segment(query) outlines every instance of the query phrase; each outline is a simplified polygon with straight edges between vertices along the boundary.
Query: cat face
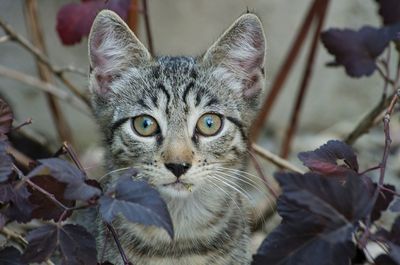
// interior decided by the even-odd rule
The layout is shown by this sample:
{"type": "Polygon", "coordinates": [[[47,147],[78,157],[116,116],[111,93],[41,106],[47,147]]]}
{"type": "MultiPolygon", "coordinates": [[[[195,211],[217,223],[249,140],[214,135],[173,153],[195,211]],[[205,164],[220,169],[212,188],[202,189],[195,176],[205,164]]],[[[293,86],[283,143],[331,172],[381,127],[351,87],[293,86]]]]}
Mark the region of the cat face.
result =
{"type": "Polygon", "coordinates": [[[89,49],[91,65],[90,87],[94,112],[106,139],[111,167],[116,169],[134,166],[140,170],[139,177],[146,180],[167,197],[187,197],[194,193],[218,188],[218,182],[235,187],[240,181],[240,175],[234,173],[233,169],[242,169],[245,162],[249,128],[257,110],[261,91],[263,87],[263,71],[265,44],[264,36],[260,22],[256,16],[247,14],[239,18],[202,57],[163,57],[151,58],[150,54],[118,16],[110,11],[103,11],[96,17],[89,39],[89,49]]]}

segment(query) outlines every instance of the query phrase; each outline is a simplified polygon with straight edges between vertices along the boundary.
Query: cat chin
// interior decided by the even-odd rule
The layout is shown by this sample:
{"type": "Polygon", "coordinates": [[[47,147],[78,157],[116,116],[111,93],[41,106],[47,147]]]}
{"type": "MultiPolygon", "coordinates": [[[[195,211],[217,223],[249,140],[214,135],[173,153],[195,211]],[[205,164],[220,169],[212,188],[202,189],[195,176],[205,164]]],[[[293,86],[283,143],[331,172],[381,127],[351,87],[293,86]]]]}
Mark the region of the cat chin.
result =
{"type": "Polygon", "coordinates": [[[179,183],[175,183],[173,184],[165,185],[158,187],[158,189],[161,194],[170,198],[186,198],[192,195],[193,191],[192,192],[191,187],[189,188],[183,184],[179,183]]]}

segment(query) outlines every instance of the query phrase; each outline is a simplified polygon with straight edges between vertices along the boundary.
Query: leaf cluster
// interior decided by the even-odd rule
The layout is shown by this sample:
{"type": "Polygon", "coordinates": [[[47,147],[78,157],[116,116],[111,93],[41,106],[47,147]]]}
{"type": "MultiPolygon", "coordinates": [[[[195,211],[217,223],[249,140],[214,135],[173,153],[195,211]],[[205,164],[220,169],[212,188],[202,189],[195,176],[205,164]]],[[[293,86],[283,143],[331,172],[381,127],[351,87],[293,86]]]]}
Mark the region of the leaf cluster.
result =
{"type": "Polygon", "coordinates": [[[64,265],[97,265],[96,243],[94,237],[82,225],[64,222],[76,211],[93,207],[98,210],[100,218],[110,226],[117,216],[121,216],[129,221],[148,226],[153,226],[165,229],[172,238],[174,234],[171,219],[165,203],[161,198],[158,192],[145,182],[133,180],[138,172],[134,169],[127,170],[114,185],[104,192],[96,180],[87,178],[84,172],[66,160],[56,157],[38,160],[24,173],[16,164],[12,155],[8,153],[9,144],[7,135],[11,132],[13,116],[9,107],[4,101],[0,100],[0,229],[14,221],[25,223],[37,219],[42,221],[43,225],[29,232],[26,238],[28,243],[22,254],[15,247],[7,247],[0,250],[0,265],[19,265],[45,261],[56,254],[64,265]]]}
{"type": "MultiPolygon", "coordinates": [[[[400,216],[394,224],[390,233],[380,228],[378,232],[374,232],[371,225],[373,222],[375,228],[380,226],[376,222],[383,211],[387,210],[390,204],[394,200],[395,186],[385,184],[383,189],[373,182],[367,173],[359,173],[358,168],[358,163],[356,155],[350,147],[341,141],[332,140],[314,151],[300,153],[299,158],[310,171],[304,174],[281,172],[276,174],[275,176],[282,188],[282,194],[278,200],[278,212],[282,219],[281,224],[265,239],[254,258],[253,265],[272,264],[289,265],[293,264],[348,265],[356,255],[357,249],[365,250],[366,242],[378,242],[389,247],[386,254],[382,254],[379,259],[389,260],[394,264],[400,264],[399,253],[400,243],[399,239],[400,216]],[[374,195],[378,191],[378,196],[374,201],[374,195]]],[[[377,261],[376,264],[390,264],[377,261]]]]}

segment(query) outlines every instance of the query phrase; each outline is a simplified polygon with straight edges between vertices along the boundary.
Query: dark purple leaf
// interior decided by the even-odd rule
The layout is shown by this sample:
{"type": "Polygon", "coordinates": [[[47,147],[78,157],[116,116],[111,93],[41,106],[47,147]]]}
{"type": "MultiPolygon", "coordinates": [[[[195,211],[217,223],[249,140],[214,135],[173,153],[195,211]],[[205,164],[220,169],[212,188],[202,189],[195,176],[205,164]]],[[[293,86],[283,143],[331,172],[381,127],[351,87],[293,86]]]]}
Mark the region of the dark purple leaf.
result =
{"type": "Polygon", "coordinates": [[[7,181],[9,176],[10,176],[13,171],[12,164],[13,166],[13,161],[11,157],[6,151],[6,145],[4,141],[0,141],[0,182],[2,182],[7,181]]]}
{"type": "Polygon", "coordinates": [[[3,265],[29,265],[21,260],[21,254],[18,249],[17,249],[14,247],[5,247],[5,248],[0,250],[0,264],[3,265]]]}
{"type": "Polygon", "coordinates": [[[33,208],[28,199],[30,194],[27,189],[26,185],[17,185],[18,183],[6,183],[0,184],[0,203],[8,204],[3,213],[8,219],[13,220],[20,222],[29,222],[32,218],[31,213],[33,208]]]}
{"type": "Polygon", "coordinates": [[[388,26],[381,28],[377,28],[366,26],[357,31],[346,29],[331,29],[322,33],[320,38],[327,49],[329,53],[335,56],[335,62],[330,65],[341,65],[345,67],[347,74],[352,77],[370,76],[376,69],[376,65],[375,60],[385,49],[391,40],[397,39],[397,34],[400,30],[400,24],[395,24],[397,25],[388,26]]]}
{"type": "Polygon", "coordinates": [[[68,265],[97,265],[97,256],[96,243],[94,237],[81,226],[72,224],[68,224],[63,226],[60,230],[59,240],[60,244],[60,249],[63,256],[63,264],[68,265]]]}
{"type": "Polygon", "coordinates": [[[173,236],[173,228],[172,223],[166,204],[160,196],[160,194],[147,183],[143,181],[134,181],[131,179],[121,178],[116,185],[115,190],[111,189],[107,194],[114,193],[114,197],[106,195],[102,196],[99,201],[100,205],[100,213],[105,221],[110,222],[120,213],[124,215],[129,221],[146,225],[156,226],[165,229],[172,238],[173,236]]]}
{"type": "Polygon", "coordinates": [[[300,224],[281,224],[273,232],[269,234],[267,238],[258,249],[257,254],[253,256],[253,261],[252,265],[264,265],[268,264],[281,265],[309,265],[313,264],[324,265],[349,265],[351,257],[355,255],[355,245],[351,242],[352,232],[353,228],[349,225],[335,231],[324,231],[323,227],[319,226],[312,226],[306,223],[300,224]]]}
{"type": "Polygon", "coordinates": [[[101,190],[91,185],[86,184],[85,176],[80,170],[69,163],[68,162],[58,158],[51,158],[47,159],[38,160],[41,164],[32,171],[28,176],[30,178],[37,175],[50,175],[60,182],[66,183],[67,185],[65,189],[64,198],[68,200],[81,200],[86,201],[101,194],[101,190]]]}
{"type": "Polygon", "coordinates": [[[28,241],[28,245],[23,255],[22,259],[27,262],[37,262],[39,263],[49,258],[55,250],[58,244],[57,239],[57,226],[49,224],[50,225],[45,225],[33,230],[29,232],[26,238],[28,241]]]}
{"type": "MultiPolygon", "coordinates": [[[[381,190],[379,194],[376,202],[371,214],[371,220],[373,221],[377,220],[381,217],[381,213],[387,209],[392,201],[394,197],[395,187],[392,185],[386,184],[382,185],[384,186],[385,190],[381,190]],[[390,192],[389,190],[393,191],[394,192],[390,192]]],[[[374,183],[374,188],[371,192],[371,196],[372,195],[374,194],[377,187],[376,183],[375,185],[374,183]]]]}
{"type": "Polygon", "coordinates": [[[393,24],[399,22],[400,22],[400,1],[396,0],[376,0],[379,6],[379,14],[382,18],[385,25],[393,24]]]}
{"type": "Polygon", "coordinates": [[[398,263],[394,262],[390,257],[390,256],[383,254],[381,255],[380,255],[374,260],[374,264],[377,265],[398,265],[398,263]]]}
{"type": "Polygon", "coordinates": [[[10,132],[13,120],[13,115],[12,111],[10,107],[4,100],[0,98],[0,140],[6,140],[7,138],[6,134],[10,132]]]}
{"type": "Polygon", "coordinates": [[[400,212],[400,199],[398,199],[396,200],[395,201],[390,207],[390,210],[394,212],[400,212]]]}
{"type": "Polygon", "coordinates": [[[302,174],[288,173],[278,173],[276,177],[282,188],[283,192],[278,201],[278,212],[283,218],[282,222],[265,240],[254,257],[253,265],[270,264],[293,265],[314,264],[325,265],[348,265],[355,252],[355,246],[353,242],[353,235],[356,223],[366,217],[369,212],[371,196],[366,186],[360,177],[355,173],[351,174],[347,173],[343,178],[345,183],[313,173],[302,174]]]}
{"type": "Polygon", "coordinates": [[[49,258],[57,248],[61,254],[62,264],[67,265],[96,265],[97,263],[96,257],[97,255],[95,240],[91,234],[87,232],[84,228],[78,225],[68,224],[61,227],[54,225],[46,225],[38,228],[30,232],[27,237],[29,244],[23,256],[23,259],[28,262],[41,262],[49,258]]]}
{"type": "Polygon", "coordinates": [[[7,220],[5,216],[1,213],[0,214],[0,231],[5,225],[7,220]]]}
{"type": "Polygon", "coordinates": [[[57,18],[57,24],[56,28],[63,45],[71,45],[80,42],[83,37],[88,36],[92,24],[98,12],[103,9],[108,9],[117,13],[123,20],[127,19],[131,0],[111,0],[107,1],[101,0],[88,0],[81,3],[69,3],[65,5],[58,11],[57,18]]]}
{"type": "MultiPolygon", "coordinates": [[[[41,192],[33,188],[29,187],[31,194],[29,197],[29,201],[35,206],[32,213],[33,218],[58,221],[65,210],[54,202],[41,192]]],[[[75,204],[75,202],[64,198],[64,194],[67,184],[58,181],[52,177],[47,175],[39,175],[31,178],[31,181],[46,191],[54,196],[54,198],[67,207],[73,207],[75,204]]],[[[69,212],[63,217],[63,221],[70,216],[73,212],[69,212]]]]}
{"type": "Polygon", "coordinates": [[[302,152],[297,155],[302,162],[307,167],[312,171],[320,173],[326,175],[340,175],[350,170],[357,172],[359,167],[358,165],[357,158],[352,148],[343,142],[336,140],[331,140],[314,151],[302,152]],[[337,162],[342,160],[343,161],[342,165],[337,162]]]}

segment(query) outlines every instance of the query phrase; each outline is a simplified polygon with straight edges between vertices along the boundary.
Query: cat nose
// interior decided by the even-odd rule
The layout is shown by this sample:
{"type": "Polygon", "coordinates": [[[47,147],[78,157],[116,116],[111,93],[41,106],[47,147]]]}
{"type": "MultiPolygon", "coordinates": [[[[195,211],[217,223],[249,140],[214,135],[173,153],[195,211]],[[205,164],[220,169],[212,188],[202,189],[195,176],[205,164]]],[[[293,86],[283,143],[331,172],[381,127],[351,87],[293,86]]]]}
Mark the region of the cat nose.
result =
{"type": "Polygon", "coordinates": [[[178,178],[186,172],[187,172],[190,167],[191,167],[191,164],[187,163],[167,163],[166,162],[165,167],[169,170],[178,178]]]}

